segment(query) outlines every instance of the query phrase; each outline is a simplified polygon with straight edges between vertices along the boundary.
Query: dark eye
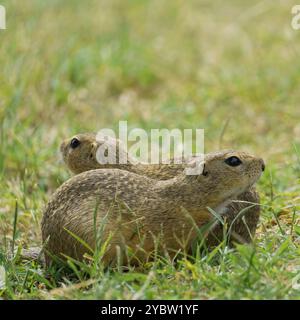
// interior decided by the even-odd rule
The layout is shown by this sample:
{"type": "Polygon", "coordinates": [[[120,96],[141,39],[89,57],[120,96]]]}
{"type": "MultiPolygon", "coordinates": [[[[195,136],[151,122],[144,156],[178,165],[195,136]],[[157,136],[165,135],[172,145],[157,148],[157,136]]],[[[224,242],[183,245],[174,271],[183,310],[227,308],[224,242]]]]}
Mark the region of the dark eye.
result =
{"type": "Polygon", "coordinates": [[[241,163],[242,165],[242,161],[237,157],[233,156],[228,158],[225,160],[225,163],[229,165],[230,166],[235,167],[240,165],[241,163]]]}
{"type": "Polygon", "coordinates": [[[76,138],[73,138],[70,143],[70,147],[73,149],[74,149],[80,145],[80,141],[76,138]]]}

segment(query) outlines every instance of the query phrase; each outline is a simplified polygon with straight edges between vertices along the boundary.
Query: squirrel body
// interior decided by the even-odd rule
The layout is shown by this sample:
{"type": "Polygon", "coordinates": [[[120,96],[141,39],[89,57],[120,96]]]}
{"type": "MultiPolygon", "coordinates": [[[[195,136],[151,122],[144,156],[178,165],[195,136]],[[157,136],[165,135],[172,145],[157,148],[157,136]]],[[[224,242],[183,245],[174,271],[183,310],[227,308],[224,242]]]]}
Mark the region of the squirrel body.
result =
{"type": "Polygon", "coordinates": [[[95,249],[99,244],[103,245],[107,240],[107,248],[102,260],[107,265],[115,262],[119,258],[125,263],[141,261],[146,261],[156,249],[172,256],[181,250],[186,251],[197,238],[198,229],[213,220],[213,216],[208,208],[214,210],[221,215],[226,215],[233,205],[231,201],[240,197],[244,192],[248,192],[259,178],[264,168],[263,160],[246,153],[231,151],[224,151],[205,155],[204,161],[201,165],[202,175],[186,175],[186,168],[195,166],[194,160],[188,161],[184,169],[170,179],[158,180],[126,170],[106,168],[88,170],[74,176],[59,187],[50,200],[45,209],[42,222],[42,232],[43,240],[46,245],[46,262],[51,262],[51,255],[66,256],[81,259],[88,250],[78,239],[82,240],[90,248],[95,249]],[[128,259],[128,252],[133,256],[128,259]],[[239,160],[239,165],[233,162],[239,160]]]}
{"type": "MultiPolygon", "coordinates": [[[[189,159],[184,159],[183,163],[177,164],[175,159],[171,159],[170,164],[132,164],[128,155],[129,162],[125,164],[119,164],[119,155],[123,156],[124,152],[121,140],[110,138],[107,140],[94,133],[82,133],[65,140],[61,144],[60,149],[64,161],[67,166],[75,175],[90,170],[97,169],[116,168],[132,172],[152,179],[163,180],[171,179],[184,171],[187,164],[193,157],[189,159]],[[102,144],[115,147],[116,157],[116,164],[101,164],[97,159],[97,150],[102,144]],[[75,138],[79,143],[76,148],[71,148],[71,143],[75,138]]],[[[225,220],[227,229],[232,228],[228,238],[230,243],[232,242],[247,243],[251,242],[256,230],[260,214],[260,209],[259,205],[260,199],[254,185],[247,190],[239,195],[236,202],[228,204],[227,209],[227,214],[225,220]],[[236,218],[243,209],[244,213],[238,218],[236,218]]],[[[217,223],[213,229],[208,234],[205,243],[209,249],[219,244],[224,238],[224,227],[221,223],[217,223]]]]}

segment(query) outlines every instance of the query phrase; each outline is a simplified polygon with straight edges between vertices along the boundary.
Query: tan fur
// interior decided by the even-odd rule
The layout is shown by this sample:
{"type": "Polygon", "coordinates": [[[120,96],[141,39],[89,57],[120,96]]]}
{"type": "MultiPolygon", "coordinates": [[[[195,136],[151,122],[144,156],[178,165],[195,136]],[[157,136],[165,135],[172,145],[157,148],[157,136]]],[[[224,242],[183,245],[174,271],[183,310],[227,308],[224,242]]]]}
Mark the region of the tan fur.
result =
{"type": "MultiPolygon", "coordinates": [[[[219,208],[247,190],[257,181],[261,174],[263,161],[249,154],[231,151],[225,151],[205,155],[205,169],[208,175],[187,176],[182,168],[177,176],[167,180],[156,180],[128,171],[116,169],[99,169],[87,171],[79,174],[66,181],[53,195],[44,212],[42,223],[42,234],[44,243],[48,238],[46,248],[49,253],[60,256],[63,254],[80,260],[88,250],[68,233],[66,229],[75,234],[94,249],[96,245],[96,238],[94,230],[103,230],[101,237],[101,243],[110,238],[109,244],[103,259],[105,265],[114,263],[120,253],[123,263],[129,262],[127,257],[128,247],[134,254],[133,262],[140,260],[145,261],[153,251],[157,245],[159,252],[167,251],[172,257],[178,250],[189,250],[192,243],[197,238],[197,229],[213,219],[207,207],[214,209],[219,208]],[[235,154],[243,161],[242,165],[235,167],[228,166],[223,160],[235,154]],[[93,222],[96,214],[96,226],[93,222]]],[[[49,254],[46,261],[50,261],[49,254]]]]}
{"type": "MultiPolygon", "coordinates": [[[[100,138],[96,139],[96,134],[92,133],[82,133],[64,141],[61,145],[60,149],[65,163],[72,172],[76,174],[94,169],[109,168],[116,168],[132,172],[155,179],[162,180],[171,179],[182,172],[187,164],[174,164],[174,160],[170,165],[162,164],[141,164],[133,165],[129,162],[126,164],[119,164],[119,148],[122,153],[122,143],[118,140],[111,139],[107,142],[100,138]],[[97,161],[96,156],[97,149],[104,143],[115,144],[116,148],[117,164],[101,164],[97,161]],[[75,149],[70,148],[70,141],[75,137],[80,141],[80,145],[75,149]]],[[[246,243],[250,242],[255,233],[260,215],[260,209],[259,205],[255,206],[251,205],[260,202],[259,196],[254,187],[251,187],[243,193],[238,196],[237,200],[242,202],[231,203],[224,207],[227,212],[225,219],[227,229],[232,228],[229,237],[230,242],[235,242],[246,243]],[[246,211],[236,220],[236,216],[243,210],[246,211]]],[[[218,245],[224,239],[224,226],[219,222],[208,234],[206,244],[208,248],[218,245]]],[[[217,174],[223,174],[221,171],[217,174]]],[[[191,194],[191,197],[196,196],[191,194]]]]}

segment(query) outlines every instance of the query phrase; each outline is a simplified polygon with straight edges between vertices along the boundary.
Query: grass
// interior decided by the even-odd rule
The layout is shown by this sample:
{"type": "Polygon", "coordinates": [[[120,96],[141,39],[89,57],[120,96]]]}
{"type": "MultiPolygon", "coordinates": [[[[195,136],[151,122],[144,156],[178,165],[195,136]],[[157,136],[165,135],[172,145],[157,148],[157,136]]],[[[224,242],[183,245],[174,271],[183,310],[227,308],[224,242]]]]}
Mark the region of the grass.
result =
{"type": "Polygon", "coordinates": [[[18,0],[0,1],[7,9],[7,30],[0,32],[0,271],[0,299],[146,299],[300,299],[300,185],[300,107],[299,74],[300,32],[292,29],[290,25],[293,1],[249,1],[235,0],[225,5],[223,1],[154,1],[141,0],[121,1],[72,0],[60,1],[25,0],[21,6],[18,0]],[[43,207],[54,190],[71,175],[58,160],[58,147],[62,139],[78,132],[95,131],[103,127],[116,128],[119,120],[128,120],[129,128],[205,128],[206,151],[229,147],[252,152],[263,157],[267,163],[267,170],[257,186],[261,194],[262,214],[254,245],[242,245],[233,250],[222,245],[211,253],[196,256],[192,261],[183,258],[176,262],[161,260],[137,270],[133,268],[127,272],[111,269],[104,271],[98,263],[79,267],[70,262],[71,274],[62,270],[46,270],[36,262],[9,258],[12,248],[28,247],[41,245],[40,222],[43,207]]]}

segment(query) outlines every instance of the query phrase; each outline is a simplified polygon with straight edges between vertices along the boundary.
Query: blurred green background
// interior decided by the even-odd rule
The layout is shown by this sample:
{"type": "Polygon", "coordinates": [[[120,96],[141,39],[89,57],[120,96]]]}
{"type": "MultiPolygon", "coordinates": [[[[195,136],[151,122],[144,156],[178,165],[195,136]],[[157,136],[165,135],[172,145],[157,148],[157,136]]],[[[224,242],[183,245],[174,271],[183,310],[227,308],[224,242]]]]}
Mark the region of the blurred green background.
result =
{"type": "MultiPolygon", "coordinates": [[[[110,0],[63,0],[1,0],[7,11],[7,29],[0,32],[0,227],[2,251],[11,240],[16,202],[19,217],[16,240],[28,246],[40,243],[39,225],[42,207],[56,187],[70,175],[58,160],[57,148],[63,139],[79,132],[99,130],[103,127],[117,128],[119,120],[127,120],[129,128],[205,128],[206,152],[222,148],[235,148],[255,153],[266,160],[269,171],[259,185],[264,204],[275,206],[263,213],[262,223],[280,212],[298,210],[299,197],[300,113],[300,32],[291,28],[293,1],[253,1],[233,0],[224,2],[219,0],[212,1],[110,0]]],[[[272,233],[277,235],[278,228],[272,233]]]]}

